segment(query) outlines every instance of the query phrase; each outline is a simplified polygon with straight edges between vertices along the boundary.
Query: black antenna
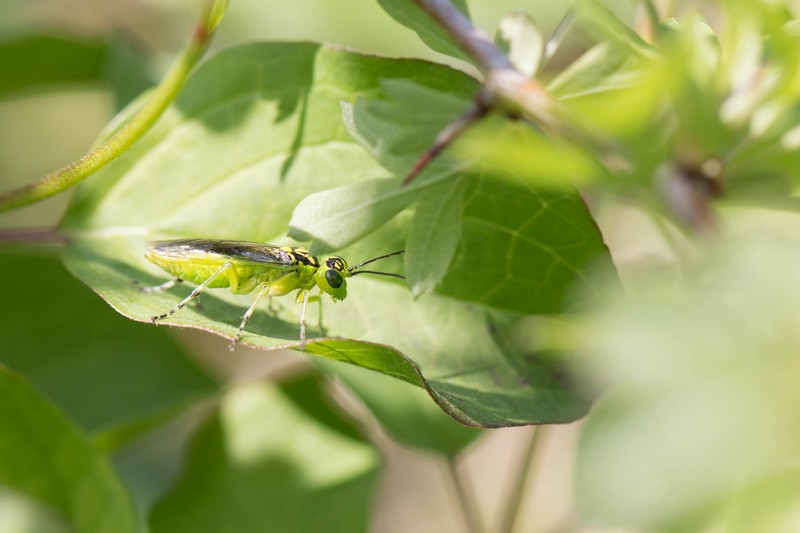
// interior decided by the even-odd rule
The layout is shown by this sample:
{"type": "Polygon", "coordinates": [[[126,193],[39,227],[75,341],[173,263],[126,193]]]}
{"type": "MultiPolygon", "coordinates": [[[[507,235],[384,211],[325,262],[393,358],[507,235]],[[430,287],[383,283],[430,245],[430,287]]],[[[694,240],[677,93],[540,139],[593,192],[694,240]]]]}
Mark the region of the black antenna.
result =
{"type": "Polygon", "coordinates": [[[373,271],[358,271],[356,272],[352,272],[350,276],[354,276],[358,274],[368,273],[369,274],[382,275],[384,276],[393,277],[401,279],[406,279],[403,275],[392,273],[373,271]]]}
{"type": "Polygon", "coordinates": [[[390,275],[396,277],[402,277],[394,274],[381,273],[369,271],[357,272],[353,272],[361,267],[372,262],[382,259],[397,255],[404,253],[404,250],[401,250],[390,253],[376,257],[349,268],[348,270],[351,275],[354,275],[358,273],[364,273],[383,274],[390,275]]]}

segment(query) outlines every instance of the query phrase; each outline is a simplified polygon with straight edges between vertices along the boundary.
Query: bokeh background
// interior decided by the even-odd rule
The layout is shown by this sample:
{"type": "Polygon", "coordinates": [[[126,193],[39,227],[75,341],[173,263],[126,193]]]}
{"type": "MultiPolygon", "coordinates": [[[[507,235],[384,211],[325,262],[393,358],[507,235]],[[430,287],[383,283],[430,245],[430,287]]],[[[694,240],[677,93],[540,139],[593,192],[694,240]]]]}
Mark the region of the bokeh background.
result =
{"type": "MultiPolygon", "coordinates": [[[[158,80],[186,39],[200,1],[180,0],[0,0],[0,41],[8,42],[24,38],[64,38],[97,48],[97,59],[71,82],[52,82],[40,72],[58,68],[58,57],[43,66],[41,57],[12,56],[0,60],[17,62],[14,71],[21,75],[42,76],[42,82],[15,88],[12,76],[0,81],[0,187],[5,190],[31,181],[84,154],[113,116],[137,94],[158,80]]],[[[396,57],[421,57],[469,70],[468,66],[430,51],[413,32],[395,23],[375,2],[360,0],[294,0],[233,0],[208,55],[222,48],[256,40],[307,40],[334,43],[360,51],[396,57]]],[[[447,467],[436,457],[398,445],[373,423],[369,430],[382,450],[386,466],[380,485],[379,504],[371,522],[374,532],[423,532],[464,531],[447,467]]],[[[540,450],[524,493],[523,509],[516,531],[571,530],[572,478],[578,424],[542,429],[540,450]]],[[[468,480],[476,510],[485,523],[498,523],[501,506],[517,477],[533,433],[532,427],[486,431],[459,461],[459,475],[468,480]]],[[[186,441],[203,413],[187,413],[116,455],[115,463],[144,509],[167,489],[177,474],[186,441]]],[[[239,350],[229,355],[225,341],[203,333],[169,331],[169,335],[215,379],[236,382],[288,375],[303,369],[304,360],[296,355],[239,350]]],[[[643,261],[669,261],[672,253],[648,218],[633,207],[618,204],[597,209],[598,220],[620,270],[643,261]]],[[[570,3],[499,0],[474,0],[469,4],[475,23],[491,35],[503,16],[518,9],[530,13],[546,34],[554,28],[570,3]]],[[[69,194],[0,217],[0,228],[42,228],[56,224],[69,194]]],[[[60,312],[81,312],[80,304],[96,297],[76,284],[76,308],[60,312]]],[[[633,2],[607,2],[625,18],[635,16],[633,2]]],[[[16,311],[1,294],[0,321],[8,322],[16,311]]],[[[369,422],[369,415],[355,403],[352,408],[369,422]]],[[[0,278],[8,280],[9,268],[0,264],[0,278]]],[[[59,329],[57,313],[45,328],[59,329]]],[[[0,361],[4,347],[0,338],[0,361]]]]}

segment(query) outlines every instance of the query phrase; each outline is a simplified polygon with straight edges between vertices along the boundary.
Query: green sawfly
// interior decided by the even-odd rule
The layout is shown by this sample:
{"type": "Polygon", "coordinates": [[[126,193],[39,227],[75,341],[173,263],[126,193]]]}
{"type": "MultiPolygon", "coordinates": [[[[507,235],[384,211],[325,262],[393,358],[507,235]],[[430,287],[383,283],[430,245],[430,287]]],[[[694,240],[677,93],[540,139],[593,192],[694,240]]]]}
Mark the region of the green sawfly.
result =
{"type": "Polygon", "coordinates": [[[147,245],[145,255],[146,259],[175,277],[159,286],[141,288],[146,292],[162,292],[183,281],[197,285],[193,291],[173,308],[162,314],[150,317],[153,325],[172,315],[207,289],[228,287],[233,294],[248,294],[256,290],[255,299],[243,316],[230,349],[234,349],[258,303],[264,296],[277,297],[297,291],[296,302],[302,304],[300,319],[300,346],[305,347],[306,329],[305,321],[307,304],[311,301],[320,301],[323,293],[329,294],[334,302],[344,300],[347,295],[347,278],[363,273],[404,279],[403,275],[361,269],[366,265],[378,260],[402,254],[402,250],[382,255],[350,267],[341,256],[317,257],[303,247],[277,246],[255,242],[201,239],[183,239],[151,242],[147,245]],[[315,287],[320,289],[317,295],[309,294],[315,287]]]}

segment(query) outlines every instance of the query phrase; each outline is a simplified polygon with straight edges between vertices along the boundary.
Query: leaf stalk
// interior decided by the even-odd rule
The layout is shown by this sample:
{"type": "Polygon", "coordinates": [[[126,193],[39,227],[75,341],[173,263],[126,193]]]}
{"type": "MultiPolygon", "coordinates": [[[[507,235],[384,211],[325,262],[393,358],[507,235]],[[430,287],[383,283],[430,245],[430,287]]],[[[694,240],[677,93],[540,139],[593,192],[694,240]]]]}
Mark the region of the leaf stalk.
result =
{"type": "Polygon", "coordinates": [[[209,0],[188,44],[157,87],[152,92],[140,110],[120,129],[106,141],[77,160],[41,178],[35,182],[0,194],[0,212],[8,211],[38,202],[58,194],[74,186],[94,174],[121,155],[135,143],[150,129],[176,97],[190,72],[202,57],[225,10],[228,0],[209,0]]]}

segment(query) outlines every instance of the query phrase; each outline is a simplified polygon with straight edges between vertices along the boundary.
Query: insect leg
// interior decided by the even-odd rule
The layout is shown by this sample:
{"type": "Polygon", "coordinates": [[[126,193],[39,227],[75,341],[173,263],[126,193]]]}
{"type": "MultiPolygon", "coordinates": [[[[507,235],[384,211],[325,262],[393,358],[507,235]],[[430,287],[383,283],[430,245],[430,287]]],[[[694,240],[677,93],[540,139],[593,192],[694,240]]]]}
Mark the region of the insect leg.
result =
{"type": "Polygon", "coordinates": [[[243,316],[237,331],[235,339],[229,344],[229,350],[234,351],[236,345],[239,341],[246,325],[253,313],[259,300],[269,291],[269,284],[262,284],[261,288],[257,294],[252,304],[243,316]]]}
{"type": "MultiPolygon", "coordinates": [[[[139,291],[147,293],[154,293],[166,291],[177,284],[182,282],[183,280],[179,278],[175,278],[163,283],[155,286],[138,286],[139,291]]],[[[134,284],[140,285],[138,281],[134,281],[134,284]]]]}
{"type": "Polygon", "coordinates": [[[205,289],[221,274],[233,266],[231,262],[227,262],[192,291],[192,293],[181,301],[178,305],[162,315],[152,316],[150,321],[154,324],[161,320],[170,316],[180,309],[197,296],[205,289]]]}
{"type": "Polygon", "coordinates": [[[300,321],[300,348],[303,349],[305,348],[306,336],[306,330],[305,319],[308,300],[308,291],[303,291],[303,304],[301,312],[300,321]]]}
{"type": "Polygon", "coordinates": [[[316,295],[312,296],[306,291],[304,294],[304,308],[306,302],[311,303],[315,302],[319,302],[319,328],[324,336],[325,333],[322,326],[322,320],[321,316],[322,310],[322,299],[320,295],[316,295]]]}
{"type": "Polygon", "coordinates": [[[323,324],[323,305],[322,296],[323,292],[321,290],[320,293],[316,298],[319,303],[318,306],[318,325],[321,335],[324,336],[328,334],[323,324]]]}

